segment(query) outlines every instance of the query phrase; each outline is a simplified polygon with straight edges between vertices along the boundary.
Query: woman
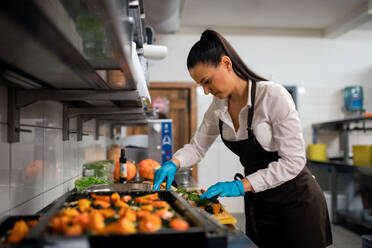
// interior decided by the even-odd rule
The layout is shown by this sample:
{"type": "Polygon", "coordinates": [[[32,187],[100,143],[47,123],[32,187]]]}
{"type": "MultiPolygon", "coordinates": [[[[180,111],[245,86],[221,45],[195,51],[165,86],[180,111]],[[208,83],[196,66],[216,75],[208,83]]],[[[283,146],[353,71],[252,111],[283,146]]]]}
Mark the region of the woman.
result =
{"type": "Polygon", "coordinates": [[[282,86],[264,79],[250,70],[227,41],[218,33],[210,29],[202,33],[201,39],[191,48],[187,61],[188,70],[192,78],[203,87],[205,93],[214,95],[213,101],[206,113],[202,123],[190,142],[174,154],[172,160],[165,163],[155,174],[154,189],[158,190],[161,182],[166,178],[168,189],[174,179],[174,174],[179,167],[187,167],[200,161],[219,134],[225,145],[239,157],[245,171],[245,178],[228,182],[220,182],[210,187],[201,197],[209,199],[217,196],[226,197],[244,196],[246,220],[246,234],[260,247],[306,247],[313,248],[326,247],[332,243],[332,238],[326,202],[321,189],[306,167],[305,148],[300,121],[291,96],[282,86]]]}

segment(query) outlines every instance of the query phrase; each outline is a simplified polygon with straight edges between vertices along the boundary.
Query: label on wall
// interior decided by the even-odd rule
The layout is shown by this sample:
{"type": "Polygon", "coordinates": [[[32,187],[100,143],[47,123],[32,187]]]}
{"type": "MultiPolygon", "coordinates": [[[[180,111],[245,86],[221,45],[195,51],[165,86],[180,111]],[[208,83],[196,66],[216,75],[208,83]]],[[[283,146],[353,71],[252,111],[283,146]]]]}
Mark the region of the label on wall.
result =
{"type": "Polygon", "coordinates": [[[161,145],[162,143],[162,164],[172,158],[172,123],[170,122],[162,122],[162,131],[161,135],[162,139],[161,145]]]}

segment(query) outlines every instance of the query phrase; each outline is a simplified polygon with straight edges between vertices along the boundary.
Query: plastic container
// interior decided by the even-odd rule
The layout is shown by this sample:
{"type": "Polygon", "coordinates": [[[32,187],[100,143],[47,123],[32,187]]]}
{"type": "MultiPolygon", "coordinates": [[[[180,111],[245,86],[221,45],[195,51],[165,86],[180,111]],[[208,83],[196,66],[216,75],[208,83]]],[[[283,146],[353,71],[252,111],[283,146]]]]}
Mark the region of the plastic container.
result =
{"type": "Polygon", "coordinates": [[[324,162],[327,160],[327,156],[326,153],[327,149],[327,145],[325,144],[312,144],[307,146],[307,156],[310,160],[324,162]]]}
{"type": "Polygon", "coordinates": [[[345,87],[344,90],[344,107],[346,110],[353,111],[359,111],[363,110],[363,90],[362,86],[352,86],[348,87],[345,87]]]}
{"type": "Polygon", "coordinates": [[[354,145],[352,146],[353,156],[353,161],[354,165],[363,166],[372,167],[372,145],[354,145]]]}
{"type": "Polygon", "coordinates": [[[113,181],[114,161],[112,160],[102,160],[100,161],[96,161],[83,164],[83,177],[95,177],[106,180],[111,181],[113,181]]]}

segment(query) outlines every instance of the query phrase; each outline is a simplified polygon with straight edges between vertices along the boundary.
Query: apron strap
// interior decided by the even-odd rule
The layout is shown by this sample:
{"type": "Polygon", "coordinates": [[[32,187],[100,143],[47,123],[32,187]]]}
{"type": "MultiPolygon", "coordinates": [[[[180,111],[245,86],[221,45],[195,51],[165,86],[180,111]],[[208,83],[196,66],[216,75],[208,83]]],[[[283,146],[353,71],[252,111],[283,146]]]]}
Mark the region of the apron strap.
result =
{"type": "Polygon", "coordinates": [[[249,139],[253,139],[254,136],[253,135],[252,123],[254,114],[255,96],[256,90],[256,81],[251,80],[252,84],[251,91],[251,108],[249,108],[247,121],[247,125],[248,135],[249,139]]]}

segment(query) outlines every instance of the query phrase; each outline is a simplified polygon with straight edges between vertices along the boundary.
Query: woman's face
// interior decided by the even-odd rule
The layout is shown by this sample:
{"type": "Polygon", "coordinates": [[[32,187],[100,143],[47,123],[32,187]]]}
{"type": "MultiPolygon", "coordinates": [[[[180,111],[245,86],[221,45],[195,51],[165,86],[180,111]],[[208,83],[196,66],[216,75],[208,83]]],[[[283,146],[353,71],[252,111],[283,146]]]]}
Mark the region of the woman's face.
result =
{"type": "Polygon", "coordinates": [[[231,94],[233,83],[232,85],[231,78],[231,71],[229,68],[229,62],[232,63],[228,57],[224,56],[221,60],[220,64],[216,67],[212,65],[208,64],[199,63],[189,70],[190,75],[194,79],[196,83],[203,87],[205,95],[207,95],[210,93],[220,99],[223,99],[227,97],[231,94]],[[227,63],[224,58],[228,59],[227,63]]]}

